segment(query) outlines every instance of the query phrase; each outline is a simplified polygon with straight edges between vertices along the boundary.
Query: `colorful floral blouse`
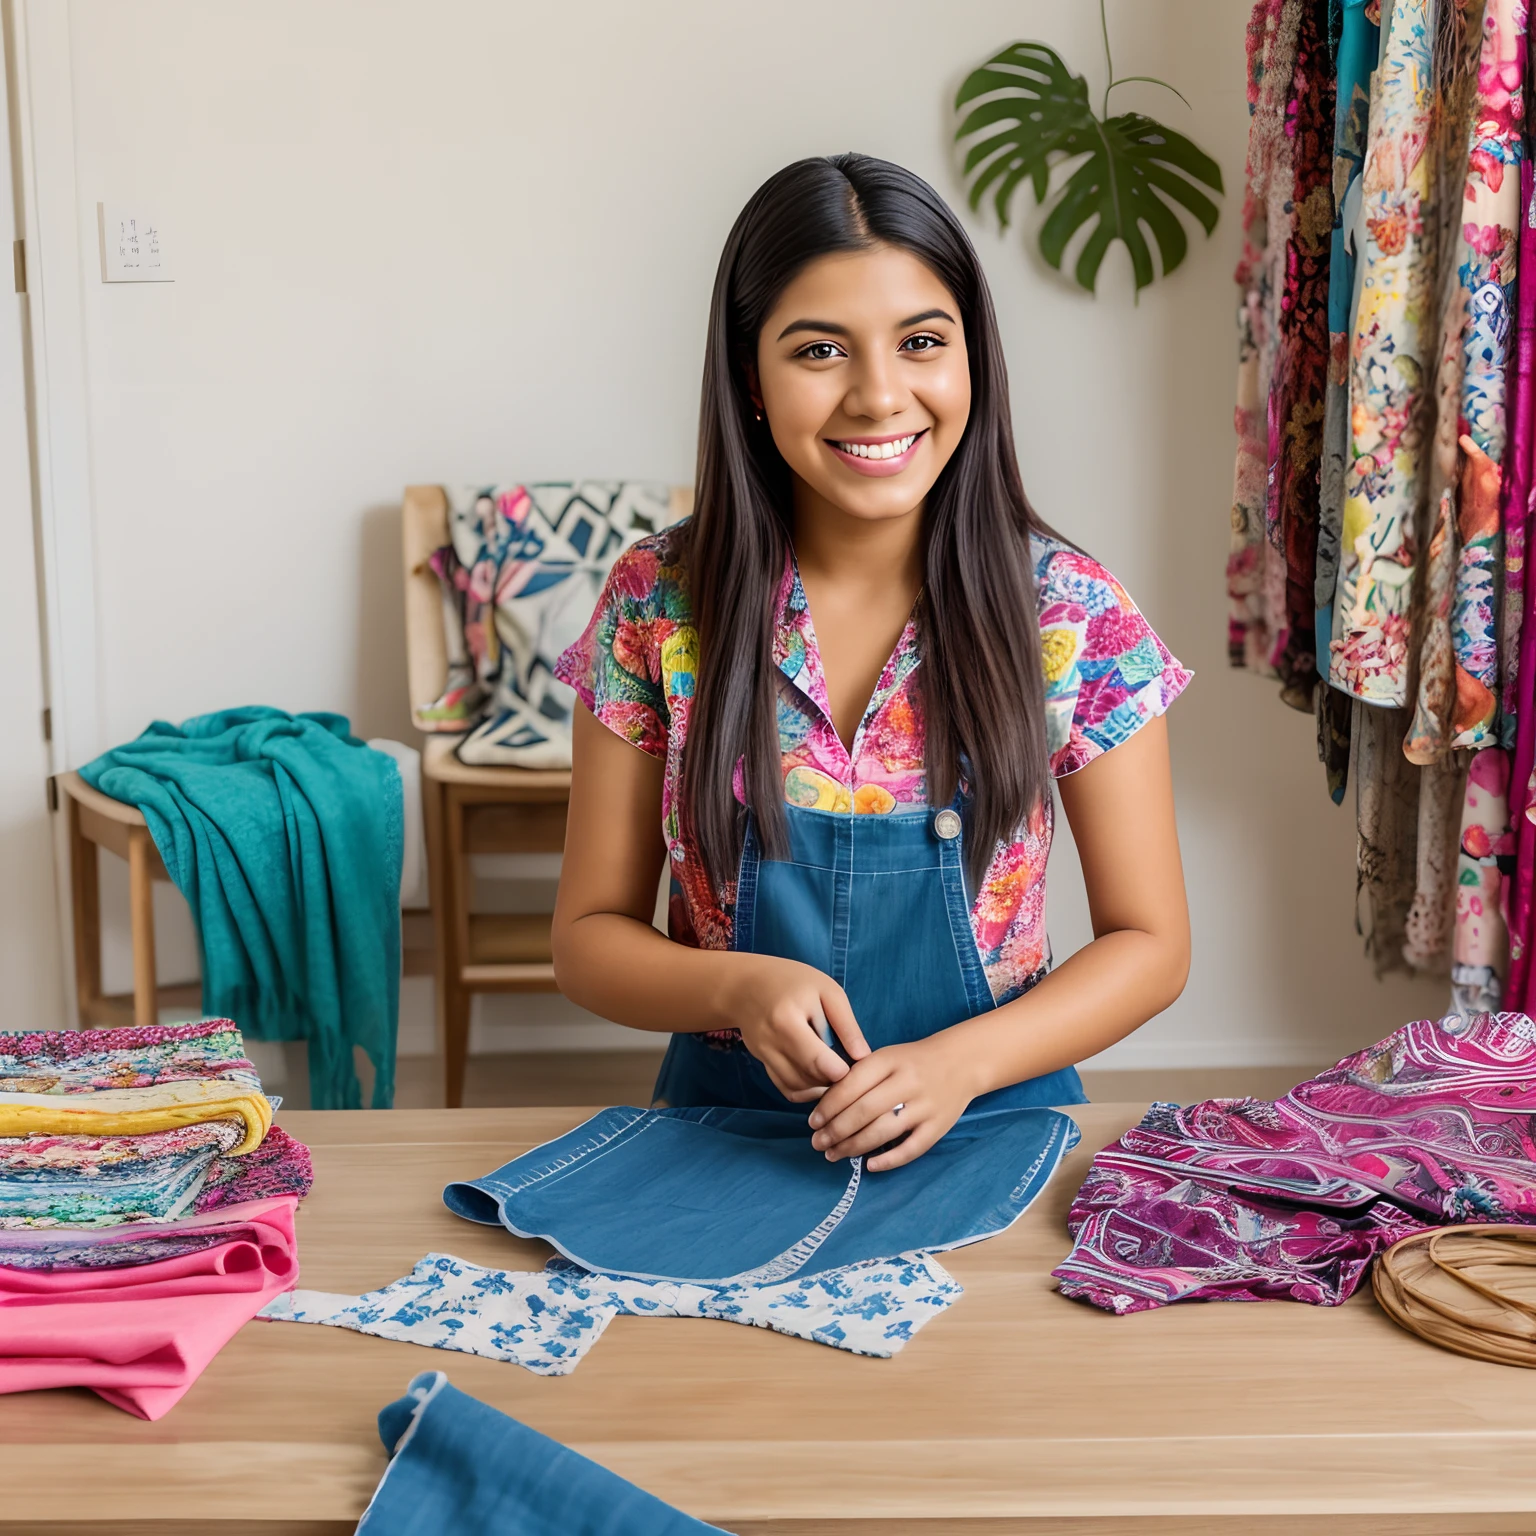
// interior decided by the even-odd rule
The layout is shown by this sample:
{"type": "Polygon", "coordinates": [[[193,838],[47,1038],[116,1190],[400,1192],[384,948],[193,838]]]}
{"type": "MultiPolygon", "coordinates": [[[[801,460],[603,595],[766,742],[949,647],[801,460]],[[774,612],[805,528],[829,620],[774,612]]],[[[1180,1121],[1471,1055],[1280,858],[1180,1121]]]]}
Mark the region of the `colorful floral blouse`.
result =
{"type": "MultiPolygon", "coordinates": [[[[663,827],[673,871],[668,930],[676,941],[710,949],[729,948],[734,889],[715,891],[678,827],[679,789],[699,649],[684,573],[669,561],[666,533],[639,542],[619,558],[582,638],[560,657],[556,671],[595,716],[618,735],[666,764],[662,804],[663,827]]],[[[1163,712],[1192,676],[1169,653],[1116,580],[1093,559],[1053,540],[1033,540],[1046,688],[1046,714],[1052,773],[1059,778],[1079,769],[1163,712]]],[[[851,814],[903,814],[925,809],[924,736],[913,674],[921,659],[915,624],[908,622],[868,704],[849,751],[834,728],[808,601],[792,561],[787,564],[778,600],[774,656],[783,675],[778,716],[785,800],[794,805],[851,814]]],[[[1048,962],[1044,904],[1046,865],[1053,831],[1050,800],[995,853],[970,913],[974,935],[994,996],[1001,1002],[1013,996],[1048,962]]]]}

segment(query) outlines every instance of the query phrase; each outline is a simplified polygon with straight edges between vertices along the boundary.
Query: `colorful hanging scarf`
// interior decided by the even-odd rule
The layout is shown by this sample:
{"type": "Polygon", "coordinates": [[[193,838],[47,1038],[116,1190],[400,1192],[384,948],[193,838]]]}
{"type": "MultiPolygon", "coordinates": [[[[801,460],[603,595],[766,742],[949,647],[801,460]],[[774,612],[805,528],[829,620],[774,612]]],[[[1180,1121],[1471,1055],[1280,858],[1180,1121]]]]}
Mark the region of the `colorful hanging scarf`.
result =
{"type": "Polygon", "coordinates": [[[1243,218],[1244,243],[1235,278],[1243,292],[1239,312],[1239,367],[1234,421],[1238,438],[1227,574],[1229,605],[1228,643],[1230,664],[1275,676],[1276,633],[1283,621],[1284,569],[1277,550],[1266,536],[1269,450],[1268,403],[1279,338],[1279,306],[1284,288],[1285,255],[1292,225],[1292,140],[1285,130],[1294,101],[1295,63],[1304,0],[1257,0],[1247,31],[1248,87],[1250,125],[1243,218]]]}
{"type": "Polygon", "coordinates": [[[1366,0],[1344,0],[1337,66],[1333,180],[1334,222],[1329,270],[1328,314],[1329,332],[1329,371],[1325,413],[1321,500],[1314,595],[1317,612],[1317,657],[1327,656],[1332,630],[1332,607],[1336,585],[1349,444],[1349,345],[1356,273],[1354,230],[1347,225],[1346,203],[1359,178],[1366,148],[1370,101],[1370,77],[1379,54],[1379,25],[1366,0]]]}
{"type": "MultiPolygon", "coordinates": [[[[1438,293],[1439,337],[1434,394],[1434,431],[1428,463],[1427,501],[1433,511],[1426,560],[1425,601],[1415,629],[1419,676],[1414,716],[1403,747],[1410,761],[1424,766],[1440,762],[1449,750],[1456,689],[1455,651],[1450,626],[1460,550],[1456,524],[1458,484],[1470,473],[1458,442],[1464,430],[1463,399],[1467,391],[1469,291],[1465,284],[1470,252],[1469,232],[1476,229],[1486,194],[1469,180],[1470,154],[1479,144],[1477,100],[1484,41],[1480,0],[1467,11],[1457,6],[1442,16],[1437,48],[1435,185],[1448,190],[1436,203],[1435,273],[1438,293]]],[[[1420,870],[1419,905],[1433,902],[1448,940],[1451,902],[1449,881],[1429,889],[1420,870]]],[[[1445,823],[1453,840],[1460,813],[1459,785],[1455,801],[1434,807],[1433,820],[1445,823]]]]}
{"type": "Polygon", "coordinates": [[[1269,455],[1266,536],[1284,568],[1284,599],[1274,637],[1274,666],[1282,684],[1282,698],[1296,709],[1311,710],[1317,677],[1314,592],[1320,507],[1320,472],[1328,358],[1328,299],[1333,216],[1332,178],[1335,87],[1325,43],[1327,0],[1306,0],[1301,13],[1287,133],[1291,141],[1292,183],[1289,235],[1285,243],[1283,287],[1278,324],[1279,337],[1267,410],[1269,455]]]}
{"type": "Polygon", "coordinates": [[[1362,182],[1365,241],[1361,256],[1361,291],[1351,350],[1351,461],[1348,469],[1330,667],[1333,684],[1370,703],[1402,707],[1407,701],[1409,610],[1417,550],[1414,526],[1424,447],[1416,418],[1426,379],[1426,323],[1433,278],[1421,254],[1431,196],[1429,146],[1432,123],[1432,29],[1429,0],[1398,0],[1392,11],[1384,59],[1377,75],[1362,182]]]}
{"type": "Polygon", "coordinates": [[[1520,222],[1519,165],[1524,156],[1521,86],[1527,20],[1523,0],[1489,0],[1486,12],[1463,217],[1468,254],[1460,276],[1468,295],[1469,323],[1462,410],[1466,433],[1492,464],[1480,477],[1492,481],[1492,494],[1462,505],[1459,520],[1461,551],[1451,620],[1457,675],[1453,747],[1483,747],[1497,742],[1497,573],[1501,561],[1498,484],[1506,437],[1505,374],[1511,340],[1518,227],[1520,222]]]}
{"type": "MultiPolygon", "coordinates": [[[[1504,548],[1504,577],[1500,640],[1501,691],[1500,710],[1500,746],[1514,750],[1518,737],[1520,667],[1519,662],[1525,593],[1525,559],[1533,448],[1536,442],[1532,419],[1536,404],[1531,392],[1536,388],[1536,280],[1516,283],[1515,367],[1510,375],[1507,448],[1501,494],[1500,517],[1504,548]]],[[[1536,275],[1536,178],[1529,158],[1520,164],[1522,218],[1520,223],[1518,267],[1536,275]]]]}
{"type": "Polygon", "coordinates": [[[1514,852],[1508,812],[1509,758],[1500,748],[1487,748],[1475,755],[1469,767],[1458,857],[1451,1015],[1467,1019],[1498,1006],[1507,944],[1500,862],[1514,852]]]}
{"type": "MultiPolygon", "coordinates": [[[[1315,665],[1325,673],[1330,644],[1349,447],[1349,351],[1356,282],[1356,220],[1352,217],[1367,141],[1371,75],[1379,55],[1379,19],[1376,6],[1365,0],[1343,0],[1337,49],[1333,177],[1334,219],[1330,257],[1328,303],[1329,351],[1325,402],[1314,593],[1315,665]]],[[[1324,764],[1330,799],[1342,804],[1347,784],[1352,706],[1349,696],[1325,684],[1316,691],[1316,707],[1319,760],[1324,764]]]]}
{"type": "MultiPolygon", "coordinates": [[[[1531,961],[1536,944],[1536,904],[1533,900],[1536,870],[1536,709],[1528,700],[1523,708],[1505,709],[1503,725],[1514,732],[1513,766],[1509,793],[1514,851],[1514,872],[1505,889],[1508,918],[1509,968],[1505,998],[1511,1006],[1528,1009],[1536,992],[1531,961]]],[[[1506,651],[1506,701],[1517,683],[1523,683],[1527,694],[1536,675],[1536,583],[1522,577],[1516,585],[1507,574],[1512,551],[1528,548],[1533,534],[1532,515],[1536,507],[1536,476],[1532,475],[1531,455],[1536,452],[1536,387],[1523,392],[1519,413],[1512,426],[1512,454],[1521,454],[1528,485],[1524,500],[1507,504],[1506,578],[1505,613],[1521,611],[1516,643],[1506,651]]],[[[1531,347],[1531,324],[1536,315],[1536,281],[1519,286],[1520,340],[1522,355],[1531,347]]],[[[1526,253],[1536,252],[1536,201],[1531,194],[1532,170],[1528,162],[1522,169],[1528,212],[1520,234],[1526,253]]],[[[1536,273],[1535,260],[1524,269],[1536,273]]]]}

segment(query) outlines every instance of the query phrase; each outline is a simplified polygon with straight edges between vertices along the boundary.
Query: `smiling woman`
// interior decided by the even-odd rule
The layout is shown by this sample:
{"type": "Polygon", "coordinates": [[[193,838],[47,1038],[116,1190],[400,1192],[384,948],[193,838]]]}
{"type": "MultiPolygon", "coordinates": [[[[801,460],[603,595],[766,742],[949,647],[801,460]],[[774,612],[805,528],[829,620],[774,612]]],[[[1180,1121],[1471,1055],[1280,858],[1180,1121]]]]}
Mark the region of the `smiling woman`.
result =
{"type": "Polygon", "coordinates": [[[1082,1101],[1074,1064],[1129,1032],[1176,997],[1188,967],[1187,921],[1161,714],[1189,680],[1109,573],[1044,527],[1026,501],[1016,464],[1001,347],[980,264],[952,212],[926,183],[890,163],[848,154],[790,165],[752,196],[728,239],[712,296],[694,517],[622,556],[587,631],[558,669],[580,696],[567,844],[554,928],[556,977],[573,1000],[632,1027],[675,1032],[656,1088],[657,1102],[791,1111],[809,1103],[813,1144],[831,1158],[868,1154],[871,1172],[911,1162],[970,1112],[1082,1101]],[[1052,972],[1043,918],[1054,778],[1074,828],[1096,939],[1052,972]],[[649,925],[662,865],[672,871],[667,938],[649,925]]]}

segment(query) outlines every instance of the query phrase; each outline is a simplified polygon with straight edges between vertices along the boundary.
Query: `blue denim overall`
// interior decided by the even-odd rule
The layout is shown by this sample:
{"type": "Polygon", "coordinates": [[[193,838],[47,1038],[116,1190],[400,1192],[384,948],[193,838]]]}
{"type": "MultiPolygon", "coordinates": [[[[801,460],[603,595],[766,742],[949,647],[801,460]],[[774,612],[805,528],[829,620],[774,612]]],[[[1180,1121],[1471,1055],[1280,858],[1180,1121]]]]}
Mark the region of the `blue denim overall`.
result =
{"type": "MultiPolygon", "coordinates": [[[[965,875],[964,798],[943,809],[890,815],[833,813],[786,805],[790,857],[784,861],[764,859],[750,814],[739,867],[732,948],[806,962],[842,985],[870,1048],[919,1040],[996,1006],[973,937],[965,875]]],[[[674,1106],[719,1105],[809,1113],[779,1093],[761,1063],[738,1042],[726,1050],[695,1034],[674,1035],[654,1087],[655,1101],[674,1106]]],[[[1078,1073],[1069,1067],[980,1096],[967,1112],[1087,1102],[1078,1073]]]]}
{"type": "MultiPolygon", "coordinates": [[[[722,1050],[684,1033],[673,1038],[655,1087],[662,1109],[612,1108],[481,1178],[456,1181],[443,1191],[447,1208],[466,1219],[545,1239],[588,1269],[637,1278],[749,1284],[773,1283],[913,1250],[944,1251],[1003,1231],[1037,1198],[1079,1133],[1068,1116],[1048,1106],[1086,1102],[1077,1074],[1069,1068],[982,1096],[940,1142],[912,1164],[865,1178],[862,1157],[831,1163],[809,1143],[808,1105],[788,1102],[740,1042],[722,1050]]],[[[807,962],[840,981],[871,1047],[917,1040],[994,1006],[971,932],[963,871],[963,820],[958,807],[909,815],[839,815],[787,806],[792,857],[785,861],[762,859],[750,820],[740,867],[735,947],[807,962]]]]}

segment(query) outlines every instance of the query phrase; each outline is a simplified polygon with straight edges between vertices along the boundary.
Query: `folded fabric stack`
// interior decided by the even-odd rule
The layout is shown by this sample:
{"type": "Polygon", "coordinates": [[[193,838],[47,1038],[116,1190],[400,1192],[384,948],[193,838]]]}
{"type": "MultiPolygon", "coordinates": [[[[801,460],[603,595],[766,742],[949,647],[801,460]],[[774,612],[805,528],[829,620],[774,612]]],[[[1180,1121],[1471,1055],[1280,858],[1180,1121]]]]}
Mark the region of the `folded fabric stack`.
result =
{"type": "Polygon", "coordinates": [[[213,1019],[177,1026],[0,1035],[0,1393],[80,1384],[139,1417],[155,1420],[170,1409],[239,1327],[297,1279],[293,1210],[313,1181],[308,1149],[272,1124],[273,1109],[232,1021],[213,1019]]]}

